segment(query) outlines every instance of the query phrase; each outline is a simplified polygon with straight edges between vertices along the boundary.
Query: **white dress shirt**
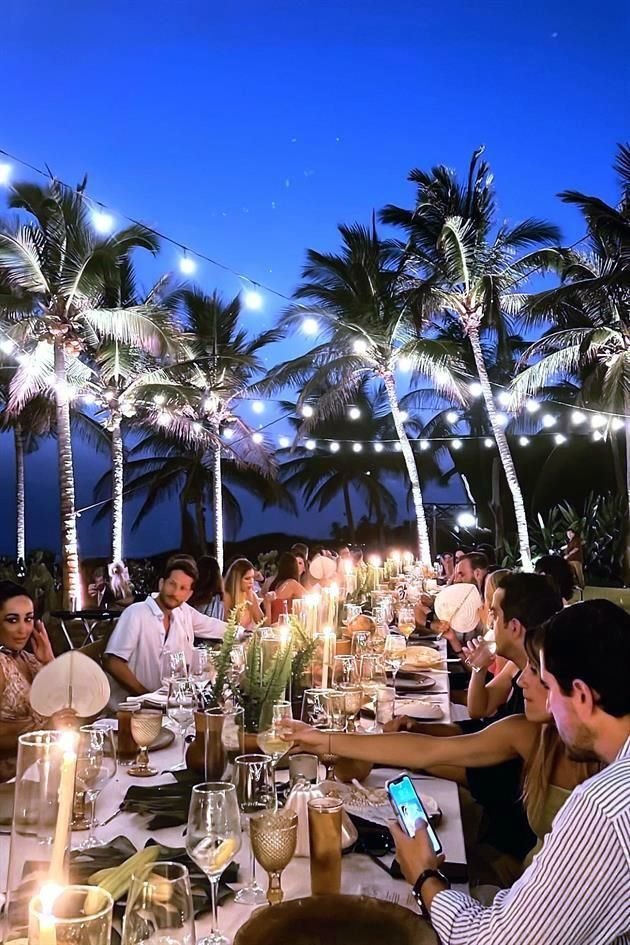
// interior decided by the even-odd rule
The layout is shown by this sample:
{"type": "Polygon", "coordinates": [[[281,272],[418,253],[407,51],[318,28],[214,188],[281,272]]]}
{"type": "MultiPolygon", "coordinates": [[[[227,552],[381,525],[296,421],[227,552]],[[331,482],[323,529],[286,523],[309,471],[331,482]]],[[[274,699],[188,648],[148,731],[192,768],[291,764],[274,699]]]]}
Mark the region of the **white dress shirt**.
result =
{"type": "MultiPolygon", "coordinates": [[[[143,601],[131,605],[123,611],[107,644],[105,654],[113,655],[125,661],[140,683],[149,691],[156,691],[161,685],[160,660],[162,653],[183,650],[190,665],[195,636],[206,639],[221,639],[225,631],[225,622],[200,613],[185,602],[171,612],[170,628],[167,635],[164,625],[164,614],[155,600],[156,595],[150,595],[143,601]]],[[[129,693],[109,675],[111,694],[109,705],[113,707],[128,697],[129,693]]]]}
{"type": "Polygon", "coordinates": [[[457,891],[442,891],[433,898],[431,909],[431,922],[443,945],[630,945],[630,741],[629,737],[614,762],[574,790],[557,815],[541,850],[523,875],[510,889],[500,891],[489,909],[457,891]]]}

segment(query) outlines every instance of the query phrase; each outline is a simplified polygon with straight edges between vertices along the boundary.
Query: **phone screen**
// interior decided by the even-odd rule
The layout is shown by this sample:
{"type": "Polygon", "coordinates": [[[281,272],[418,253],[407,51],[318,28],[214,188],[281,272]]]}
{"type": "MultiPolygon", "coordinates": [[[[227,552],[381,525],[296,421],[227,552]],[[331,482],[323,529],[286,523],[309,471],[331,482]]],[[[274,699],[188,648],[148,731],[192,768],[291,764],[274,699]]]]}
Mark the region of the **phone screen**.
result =
{"type": "Polygon", "coordinates": [[[404,775],[388,783],[387,788],[392,806],[402,827],[411,837],[415,836],[415,826],[418,819],[426,822],[427,832],[435,853],[442,853],[442,847],[439,839],[429,820],[427,813],[409,776],[404,775]]]}

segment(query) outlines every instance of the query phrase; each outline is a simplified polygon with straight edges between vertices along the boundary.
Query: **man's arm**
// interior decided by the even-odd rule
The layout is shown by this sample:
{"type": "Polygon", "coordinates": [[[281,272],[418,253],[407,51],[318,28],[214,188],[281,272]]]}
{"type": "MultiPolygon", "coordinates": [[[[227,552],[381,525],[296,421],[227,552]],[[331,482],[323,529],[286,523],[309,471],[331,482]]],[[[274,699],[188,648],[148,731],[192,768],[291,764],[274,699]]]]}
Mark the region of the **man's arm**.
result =
{"type": "Polygon", "coordinates": [[[149,691],[146,687],[141,684],[124,659],[108,652],[103,658],[103,667],[126,691],[133,695],[143,695],[149,691]]]}
{"type": "Polygon", "coordinates": [[[193,630],[194,636],[203,639],[209,639],[222,640],[225,633],[226,622],[206,615],[201,613],[194,608],[187,604],[183,604],[187,616],[190,621],[193,630]]]}

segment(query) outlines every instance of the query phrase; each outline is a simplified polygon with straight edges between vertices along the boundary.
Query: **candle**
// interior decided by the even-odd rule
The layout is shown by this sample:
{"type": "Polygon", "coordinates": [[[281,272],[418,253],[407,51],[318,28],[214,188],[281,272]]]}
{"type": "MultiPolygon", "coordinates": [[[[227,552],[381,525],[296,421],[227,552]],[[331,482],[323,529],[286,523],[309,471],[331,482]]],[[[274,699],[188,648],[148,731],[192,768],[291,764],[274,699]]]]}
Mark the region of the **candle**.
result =
{"type": "Polygon", "coordinates": [[[395,567],[393,574],[394,577],[400,573],[401,553],[396,550],[391,552],[391,557],[395,567]]]}
{"type": "Polygon", "coordinates": [[[332,628],[328,627],[323,629],[323,647],[322,670],[321,688],[325,689],[329,688],[328,683],[328,679],[329,671],[332,667],[336,636],[335,632],[332,628]]]}
{"type": "MultiPolygon", "coordinates": [[[[280,625],[278,629],[278,637],[280,645],[280,649],[284,650],[292,645],[292,633],[290,625],[286,624],[287,625],[280,625]]],[[[292,688],[291,673],[289,673],[288,688],[288,698],[291,702],[292,688]]],[[[287,689],[286,686],[283,695],[283,700],[287,701],[287,689]]]]}
{"type": "Polygon", "coordinates": [[[65,881],[64,868],[65,857],[73,810],[75,786],[76,762],[77,758],[76,751],[77,742],[76,733],[68,731],[62,734],[59,739],[59,744],[63,751],[63,759],[61,769],[57,818],[49,871],[49,875],[52,882],[60,885],[65,881]]]}
{"type": "Polygon", "coordinates": [[[326,619],[326,623],[330,625],[333,629],[337,627],[338,621],[338,612],[339,588],[337,584],[334,583],[329,586],[329,607],[326,619]]]}
{"type": "Polygon", "coordinates": [[[42,887],[39,898],[41,906],[41,911],[39,917],[39,945],[57,945],[56,927],[55,918],[52,911],[55,898],[60,894],[62,888],[52,883],[48,883],[42,887]]]}
{"type": "Polygon", "coordinates": [[[304,597],[306,608],[306,625],[305,629],[308,636],[312,638],[316,635],[318,627],[318,623],[320,599],[320,594],[309,594],[304,597]]]}

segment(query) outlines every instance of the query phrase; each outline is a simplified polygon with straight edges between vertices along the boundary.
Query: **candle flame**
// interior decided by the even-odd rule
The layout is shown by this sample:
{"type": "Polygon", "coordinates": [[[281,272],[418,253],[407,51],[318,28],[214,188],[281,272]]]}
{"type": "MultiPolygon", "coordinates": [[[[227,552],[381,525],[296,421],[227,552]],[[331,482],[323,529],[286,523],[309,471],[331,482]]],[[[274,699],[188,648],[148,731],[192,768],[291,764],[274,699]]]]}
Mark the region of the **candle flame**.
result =
{"type": "Polygon", "coordinates": [[[43,885],[40,891],[41,912],[46,915],[52,915],[52,912],[55,901],[64,889],[59,885],[51,882],[43,885]]]}
{"type": "Polygon", "coordinates": [[[373,554],[368,558],[368,562],[371,566],[376,568],[380,567],[382,563],[382,559],[379,555],[373,554]]]}
{"type": "Polygon", "coordinates": [[[76,754],[77,742],[77,733],[70,730],[66,730],[61,733],[59,740],[59,744],[65,756],[71,756],[76,754]]]}

